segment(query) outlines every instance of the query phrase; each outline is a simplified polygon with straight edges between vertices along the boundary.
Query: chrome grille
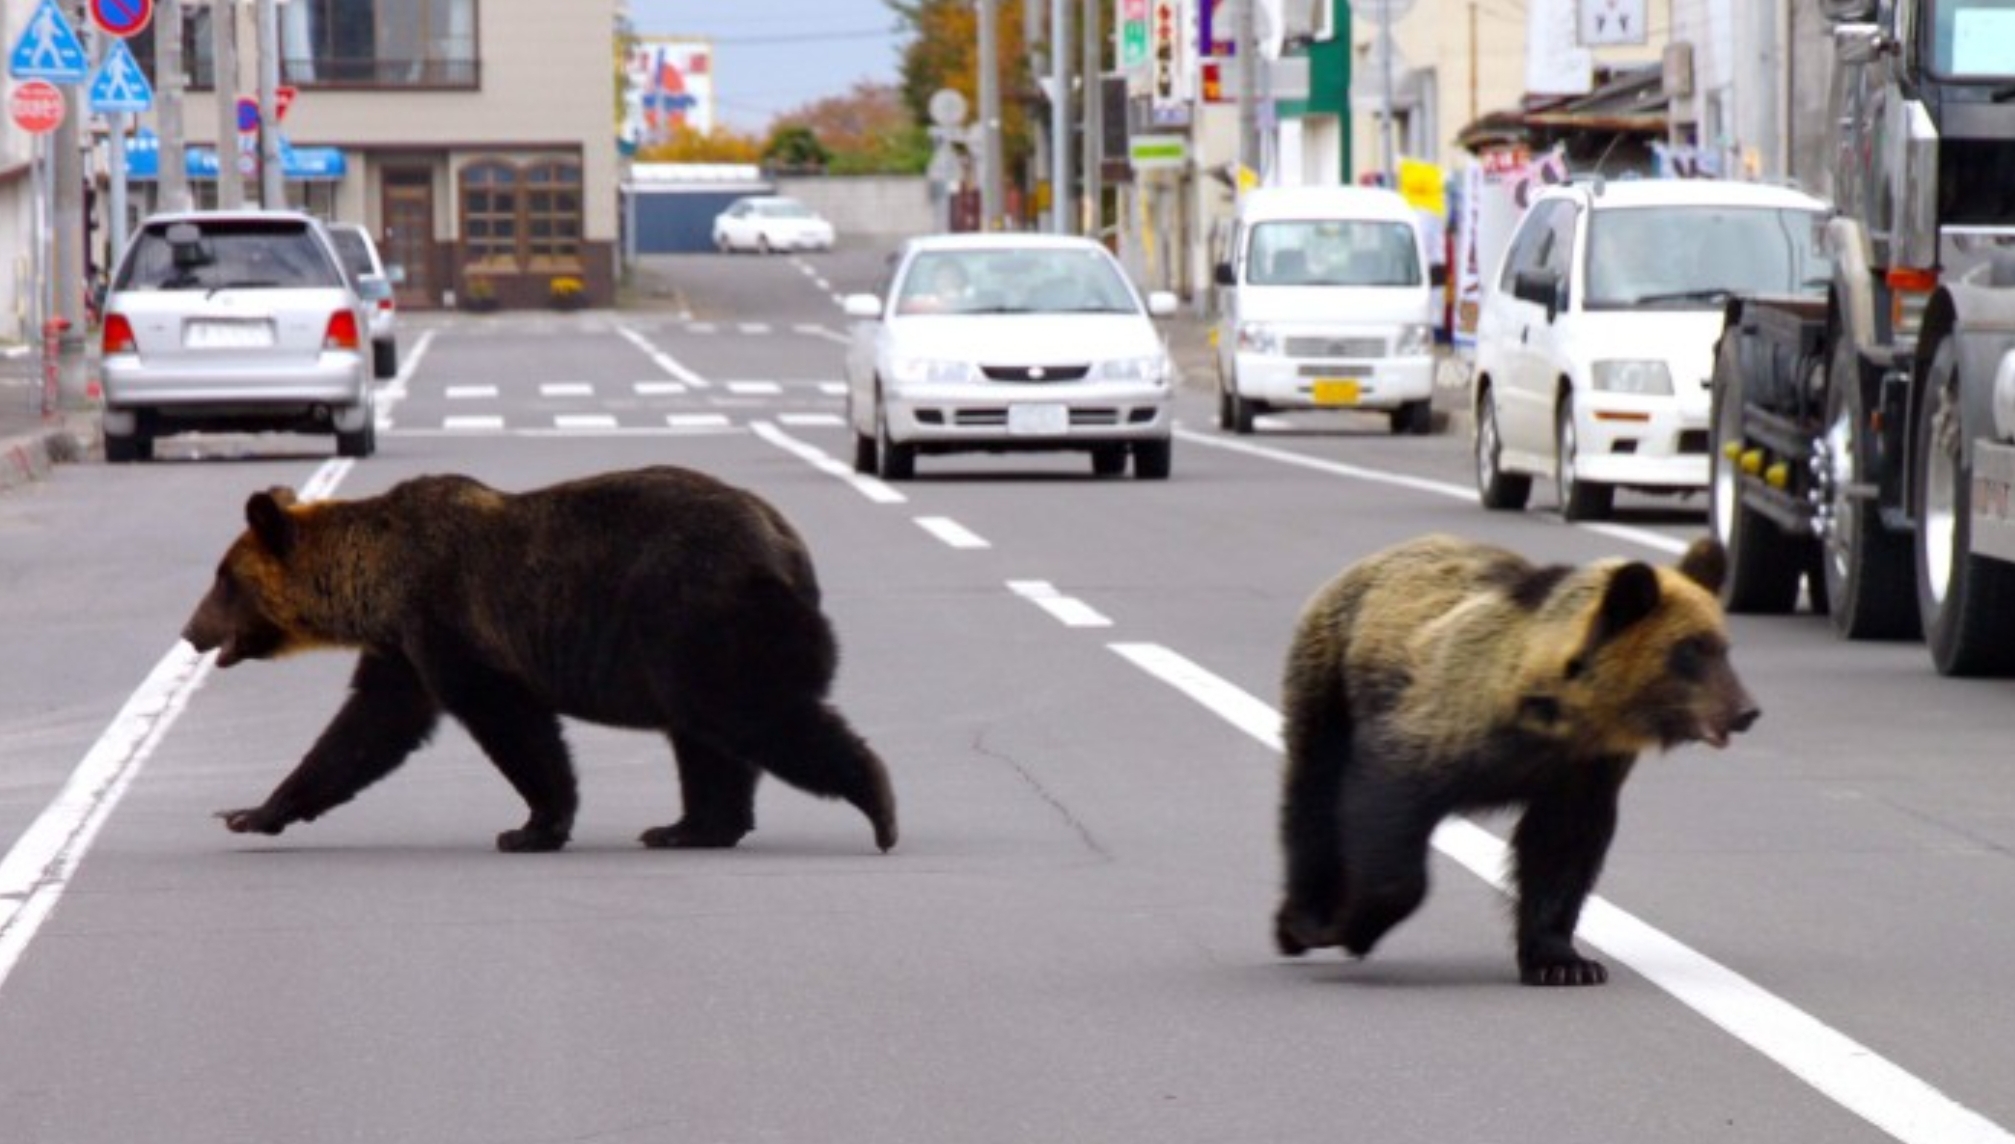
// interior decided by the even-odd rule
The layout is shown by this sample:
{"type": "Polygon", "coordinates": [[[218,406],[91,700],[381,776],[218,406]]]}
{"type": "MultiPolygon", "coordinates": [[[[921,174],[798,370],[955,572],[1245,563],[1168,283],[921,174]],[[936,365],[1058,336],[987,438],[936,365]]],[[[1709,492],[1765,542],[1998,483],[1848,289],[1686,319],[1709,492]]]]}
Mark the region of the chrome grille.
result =
{"type": "Polygon", "coordinates": [[[990,380],[1008,382],[1031,383],[1044,383],[1083,380],[1089,372],[1089,366],[1085,364],[1071,365],[981,365],[982,373],[990,380]]]}

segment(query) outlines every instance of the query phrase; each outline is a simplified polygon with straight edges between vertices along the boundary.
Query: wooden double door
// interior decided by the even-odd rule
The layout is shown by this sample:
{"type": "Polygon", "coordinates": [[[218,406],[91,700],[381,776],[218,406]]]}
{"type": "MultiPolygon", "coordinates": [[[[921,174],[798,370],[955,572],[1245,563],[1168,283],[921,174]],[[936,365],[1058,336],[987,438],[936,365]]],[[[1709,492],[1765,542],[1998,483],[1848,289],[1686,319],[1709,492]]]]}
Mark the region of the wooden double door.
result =
{"type": "Polygon", "coordinates": [[[384,230],[379,239],[381,257],[389,266],[396,264],[403,268],[403,280],[395,282],[395,299],[400,307],[435,308],[442,300],[433,265],[434,231],[434,178],[431,166],[385,166],[381,172],[381,218],[384,230]]]}

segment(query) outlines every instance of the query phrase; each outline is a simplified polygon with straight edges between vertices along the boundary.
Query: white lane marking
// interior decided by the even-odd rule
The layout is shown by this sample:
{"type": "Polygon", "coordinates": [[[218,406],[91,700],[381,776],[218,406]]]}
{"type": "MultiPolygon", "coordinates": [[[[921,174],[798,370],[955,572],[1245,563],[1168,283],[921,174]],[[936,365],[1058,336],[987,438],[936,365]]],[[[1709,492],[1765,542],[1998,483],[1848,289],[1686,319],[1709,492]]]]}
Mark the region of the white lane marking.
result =
{"type": "MultiPolygon", "coordinates": [[[[1858,1042],[1597,895],[1587,898],[1577,935],[1854,1114],[1906,1144],[2012,1144],[2015,1136],[1858,1042]]],[[[1263,701],[1172,650],[1154,644],[1114,643],[1107,646],[1275,751],[1281,751],[1280,716],[1263,701]]],[[[1506,895],[1514,892],[1503,875],[1509,856],[1505,842],[1467,820],[1449,819],[1433,834],[1433,847],[1506,895]]]]}
{"type": "Polygon", "coordinates": [[[768,323],[752,322],[739,323],[738,329],[741,333],[752,335],[762,335],[770,333],[772,328],[768,323]]]}
{"type": "Polygon", "coordinates": [[[687,414],[670,414],[666,416],[666,422],[669,427],[676,429],[721,428],[731,426],[731,421],[728,415],[719,413],[689,413],[687,414]]]}
{"type": "Polygon", "coordinates": [[[957,549],[984,549],[992,547],[989,542],[948,517],[929,516],[915,518],[916,524],[950,547],[957,549]]]}
{"type": "Polygon", "coordinates": [[[706,335],[718,332],[718,326],[711,322],[693,322],[686,327],[689,333],[706,335]]]}
{"type": "Polygon", "coordinates": [[[660,369],[674,378],[694,388],[706,388],[709,384],[707,380],[655,346],[634,329],[618,323],[615,328],[616,332],[644,352],[660,369]]]}
{"type": "Polygon", "coordinates": [[[781,394],[782,388],[779,382],[763,380],[742,380],[723,382],[729,393],[740,396],[772,396],[781,394]]]}
{"type": "Polygon", "coordinates": [[[595,390],[594,384],[585,382],[552,382],[540,384],[539,389],[542,397],[551,398],[574,397],[593,397],[595,390]]]}
{"type": "Polygon", "coordinates": [[[442,428],[451,432],[494,432],[502,429],[505,423],[504,417],[496,415],[457,415],[444,418],[442,428]]]}
{"type": "MultiPolygon", "coordinates": [[[[5,983],[46,920],[53,914],[101,829],[213,667],[215,654],[198,652],[180,640],[156,664],[85,755],[57,795],[0,860],[0,986],[5,983]]],[[[354,466],[353,460],[339,459],[324,463],[303,483],[299,496],[309,501],[327,498],[354,466]]]]}
{"type": "Polygon", "coordinates": [[[423,332],[415,344],[404,354],[401,366],[394,378],[381,388],[376,397],[376,422],[379,429],[390,429],[393,424],[393,414],[397,407],[408,395],[408,384],[433,342],[436,332],[432,329],[423,332]]]}
{"type": "MultiPolygon", "coordinates": [[[[550,427],[499,428],[488,430],[488,435],[509,438],[609,438],[620,437],[643,438],[665,438],[738,434],[743,432],[725,417],[703,423],[688,425],[613,427],[566,428],[550,427]]],[[[445,429],[401,428],[391,431],[395,436],[414,439],[468,437],[486,431],[479,428],[445,429]]]]}
{"type": "MultiPolygon", "coordinates": [[[[1249,442],[1177,427],[1173,434],[1189,443],[1258,457],[1276,462],[1347,478],[1399,487],[1457,500],[1472,501],[1478,496],[1472,487],[1325,460],[1249,442]]],[[[1684,552],[1687,543],[1649,530],[1614,524],[1584,524],[1579,527],[1631,543],[1665,552],[1684,552]]]]}
{"type": "Polygon", "coordinates": [[[673,396],[683,395],[689,392],[689,386],[681,382],[640,381],[633,384],[633,392],[639,397],[673,396]]]}
{"type": "Polygon", "coordinates": [[[500,394],[497,386],[482,384],[483,385],[450,385],[445,388],[445,395],[448,400],[494,399],[500,394]]]}
{"type": "Polygon", "coordinates": [[[804,412],[786,412],[778,415],[777,419],[780,424],[793,427],[810,427],[827,428],[844,426],[846,422],[842,415],[834,413],[804,412]]]}
{"type": "Polygon", "coordinates": [[[816,384],[819,392],[827,396],[845,396],[848,391],[848,383],[844,381],[823,381],[816,384]]]}
{"type": "MultiPolygon", "coordinates": [[[[845,334],[820,326],[804,325],[796,327],[796,332],[806,336],[819,337],[843,345],[850,345],[852,339],[845,334]]],[[[835,295],[836,300],[840,297],[835,295]]]]}
{"type": "Polygon", "coordinates": [[[1080,600],[1062,594],[1051,582],[1038,580],[1008,581],[1007,586],[1011,592],[1035,604],[1069,627],[1108,627],[1113,624],[1111,620],[1080,600]]]}
{"type": "Polygon", "coordinates": [[[557,430],[568,431],[599,430],[614,430],[619,426],[616,416],[612,414],[562,414],[554,416],[554,426],[557,430]]]}
{"type": "Polygon", "coordinates": [[[857,473],[817,448],[790,436],[766,421],[755,421],[750,427],[757,436],[801,458],[822,471],[847,483],[872,501],[885,504],[904,503],[908,498],[877,478],[857,473]]]}

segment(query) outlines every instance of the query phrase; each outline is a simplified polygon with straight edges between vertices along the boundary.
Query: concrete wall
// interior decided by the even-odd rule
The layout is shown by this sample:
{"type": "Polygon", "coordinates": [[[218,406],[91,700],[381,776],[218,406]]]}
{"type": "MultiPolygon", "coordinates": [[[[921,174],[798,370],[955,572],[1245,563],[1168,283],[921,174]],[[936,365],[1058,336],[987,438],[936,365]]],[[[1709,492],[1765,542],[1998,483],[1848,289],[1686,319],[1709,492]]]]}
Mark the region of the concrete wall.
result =
{"type": "Polygon", "coordinates": [[[935,229],[928,180],[919,176],[843,176],[779,177],[775,181],[778,194],[796,198],[832,222],[842,242],[858,236],[895,240],[930,233],[935,229]]]}

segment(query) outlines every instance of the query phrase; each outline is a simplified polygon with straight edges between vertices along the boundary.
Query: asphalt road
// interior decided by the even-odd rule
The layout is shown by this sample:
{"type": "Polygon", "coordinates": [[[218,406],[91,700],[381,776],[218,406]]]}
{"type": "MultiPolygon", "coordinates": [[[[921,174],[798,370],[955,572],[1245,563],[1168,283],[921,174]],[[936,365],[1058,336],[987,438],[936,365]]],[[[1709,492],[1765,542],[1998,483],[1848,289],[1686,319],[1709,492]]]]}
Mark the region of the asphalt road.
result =
{"type": "Polygon", "coordinates": [[[1639,767],[1596,906],[1582,927],[1613,970],[1606,988],[1554,992],[1517,986],[1503,898],[1489,883],[1506,820],[1445,832],[1429,902],[1366,962],[1274,955],[1277,685],[1287,634],[1306,595],[1354,557],[1427,530],[1452,531],[1562,562],[1624,553],[1665,560],[1703,527],[1697,505],[1633,501],[1613,527],[1563,527],[1549,510],[1486,515],[1467,488],[1466,439],[1390,437],[1381,418],[1299,418],[1239,440],[1212,429],[1210,395],[1192,378],[1171,481],[1094,480],[1081,458],[924,458],[918,480],[889,487],[844,473],[839,293],[873,286],[877,250],[798,258],[694,256],[667,265],[662,307],[618,313],[411,317],[377,458],[333,463],[323,442],[220,438],[166,445],[153,466],[75,465],[0,498],[0,743],[0,1136],[11,1142],[386,1141],[1496,1141],[2010,1141],[2015,1122],[2014,683],[1940,681],[1915,645],[1841,645],[1812,617],[1735,621],[1736,661],[1766,714],[1726,752],[1689,747],[1639,767]],[[902,845],[882,856],[854,811],[766,782],[756,832],[729,853],[646,852],[635,835],[678,816],[671,760],[656,737],[570,725],[585,804],[572,847],[558,855],[498,855],[491,840],[523,807],[456,727],[353,804],[272,840],[228,835],[210,812],[255,803],[290,769],[340,701],[348,659],[326,654],[210,672],[175,641],[253,490],[281,484],[359,497],[423,472],[459,471],[516,490],[607,468],[685,463],[761,491],[810,539],[844,651],[836,701],[890,763],[902,809],[902,845]]]}

